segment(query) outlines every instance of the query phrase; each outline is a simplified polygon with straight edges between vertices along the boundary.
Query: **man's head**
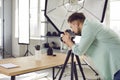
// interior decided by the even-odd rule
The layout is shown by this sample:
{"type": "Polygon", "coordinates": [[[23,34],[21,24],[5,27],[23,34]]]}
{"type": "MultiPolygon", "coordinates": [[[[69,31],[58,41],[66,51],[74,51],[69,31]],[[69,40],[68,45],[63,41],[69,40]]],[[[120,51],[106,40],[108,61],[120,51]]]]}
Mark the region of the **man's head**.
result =
{"type": "Polygon", "coordinates": [[[73,14],[69,16],[68,21],[69,24],[71,28],[75,34],[80,34],[81,32],[82,26],[84,22],[85,18],[84,14],[82,13],[78,13],[77,12],[73,13],[73,14]]]}

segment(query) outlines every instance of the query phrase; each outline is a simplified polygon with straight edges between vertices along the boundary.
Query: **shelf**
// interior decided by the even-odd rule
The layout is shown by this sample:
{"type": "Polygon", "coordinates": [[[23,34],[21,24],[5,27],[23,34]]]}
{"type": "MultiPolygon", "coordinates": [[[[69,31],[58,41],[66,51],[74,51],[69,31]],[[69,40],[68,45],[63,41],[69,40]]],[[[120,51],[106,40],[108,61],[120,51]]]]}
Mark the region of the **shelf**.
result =
{"type": "Polygon", "coordinates": [[[40,36],[43,38],[60,38],[60,36],[40,36]]]}
{"type": "MultiPolygon", "coordinates": [[[[66,51],[68,50],[63,50],[53,49],[53,52],[64,53],[68,52],[66,51]]],[[[44,48],[43,47],[42,52],[46,53],[48,48],[44,48]]]]}

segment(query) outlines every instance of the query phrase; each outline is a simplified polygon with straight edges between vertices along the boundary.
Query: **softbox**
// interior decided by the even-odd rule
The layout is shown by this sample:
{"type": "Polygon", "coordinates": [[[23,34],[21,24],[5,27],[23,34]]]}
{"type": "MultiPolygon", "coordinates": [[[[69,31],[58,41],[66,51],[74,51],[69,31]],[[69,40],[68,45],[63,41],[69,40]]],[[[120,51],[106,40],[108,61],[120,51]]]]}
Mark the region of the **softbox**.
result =
{"type": "Polygon", "coordinates": [[[30,26],[29,22],[30,24],[29,15],[29,7],[30,5],[29,0],[19,0],[19,9],[18,13],[19,11],[18,16],[18,22],[19,20],[18,25],[19,23],[18,28],[18,37],[19,35],[18,42],[20,44],[27,44],[28,45],[30,41],[29,38],[30,40],[30,26]]]}
{"type": "Polygon", "coordinates": [[[69,24],[68,26],[67,20],[70,15],[75,12],[83,12],[85,14],[86,18],[99,21],[102,22],[103,22],[104,18],[107,5],[108,0],[46,0],[45,7],[45,16],[52,25],[54,26],[56,30],[60,33],[66,30],[67,29],[69,29],[69,24]]]}

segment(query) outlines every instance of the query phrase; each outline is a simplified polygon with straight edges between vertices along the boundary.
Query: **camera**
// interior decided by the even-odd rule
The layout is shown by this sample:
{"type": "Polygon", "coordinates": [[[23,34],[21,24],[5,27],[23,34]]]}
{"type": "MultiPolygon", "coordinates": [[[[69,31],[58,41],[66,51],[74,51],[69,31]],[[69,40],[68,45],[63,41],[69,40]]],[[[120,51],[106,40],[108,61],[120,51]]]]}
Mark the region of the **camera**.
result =
{"type": "MultiPolygon", "coordinates": [[[[66,33],[67,31],[70,35],[71,39],[71,41],[75,42],[73,40],[75,37],[75,33],[69,29],[65,30],[66,33]]],[[[62,37],[60,38],[63,43],[62,37]]],[[[64,33],[63,32],[63,34],[64,34],[64,33]]]]}

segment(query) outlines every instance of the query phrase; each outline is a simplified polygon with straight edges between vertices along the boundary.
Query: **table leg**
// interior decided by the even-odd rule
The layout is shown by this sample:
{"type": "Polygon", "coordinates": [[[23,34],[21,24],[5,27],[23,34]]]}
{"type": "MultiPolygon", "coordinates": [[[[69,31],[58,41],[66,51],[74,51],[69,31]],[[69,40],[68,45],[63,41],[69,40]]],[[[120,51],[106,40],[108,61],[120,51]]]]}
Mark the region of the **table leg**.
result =
{"type": "Polygon", "coordinates": [[[55,68],[53,67],[52,71],[53,69],[52,73],[53,71],[53,75],[51,76],[53,76],[53,80],[56,78],[54,78],[55,76],[55,68]]]}
{"type": "Polygon", "coordinates": [[[11,76],[11,80],[15,80],[15,76],[11,76]]]}

